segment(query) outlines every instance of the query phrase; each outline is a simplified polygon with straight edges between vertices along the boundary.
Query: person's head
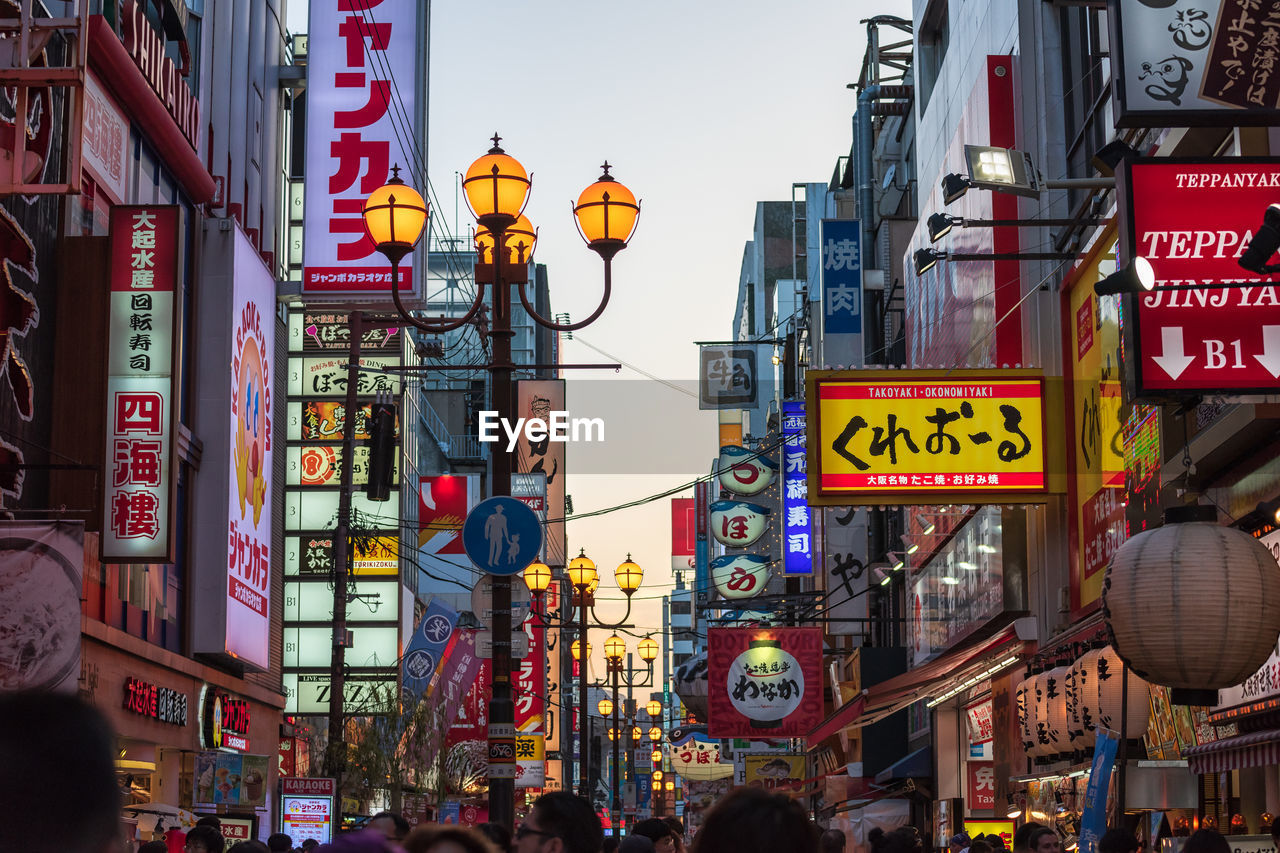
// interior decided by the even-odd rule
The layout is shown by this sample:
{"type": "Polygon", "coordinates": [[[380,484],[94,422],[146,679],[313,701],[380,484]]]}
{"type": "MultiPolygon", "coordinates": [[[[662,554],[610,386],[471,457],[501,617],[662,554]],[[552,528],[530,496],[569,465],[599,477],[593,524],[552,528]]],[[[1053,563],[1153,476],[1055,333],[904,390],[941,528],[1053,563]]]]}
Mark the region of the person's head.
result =
{"type": "Polygon", "coordinates": [[[685,846],[684,842],[685,830],[684,825],[680,819],[672,814],[661,818],[671,829],[676,845],[678,853],[683,853],[685,846]]]}
{"type": "Polygon", "coordinates": [[[1098,853],[1136,853],[1140,850],[1141,845],[1132,833],[1122,829],[1110,829],[1104,833],[1097,843],[1098,853]]]}
{"type": "Polygon", "coordinates": [[[215,815],[206,815],[201,817],[197,821],[196,826],[207,826],[212,827],[221,834],[221,823],[220,818],[215,815]]]}
{"type": "Polygon", "coordinates": [[[404,853],[499,853],[499,849],[489,837],[478,829],[455,825],[433,824],[426,824],[415,828],[404,838],[403,845],[404,853]]]}
{"type": "Polygon", "coordinates": [[[880,853],[912,853],[923,849],[923,841],[917,828],[913,826],[907,825],[893,829],[882,837],[879,848],[880,853]]]}
{"type": "Polygon", "coordinates": [[[1219,831],[1207,829],[1200,829],[1189,836],[1183,846],[1183,853],[1231,853],[1231,845],[1219,831]]]}
{"type": "Polygon", "coordinates": [[[1278,817],[1273,819],[1270,826],[1270,833],[1274,843],[1280,848],[1280,817],[1278,817]]]}
{"type": "Polygon", "coordinates": [[[198,824],[187,832],[184,849],[185,853],[223,853],[225,842],[219,830],[208,824],[198,824]]]}
{"type": "Polygon", "coordinates": [[[1060,838],[1053,828],[1043,827],[1031,834],[1028,840],[1030,853],[1060,853],[1060,838]]]}
{"type": "Polygon", "coordinates": [[[331,842],[315,847],[316,853],[392,853],[400,849],[381,832],[366,826],[360,830],[335,836],[331,842]]]}
{"type": "Polygon", "coordinates": [[[1012,844],[1012,850],[1016,853],[1027,853],[1030,849],[1030,839],[1032,835],[1038,831],[1046,828],[1044,825],[1033,821],[1029,821],[1015,831],[1012,844]]]}
{"type": "Polygon", "coordinates": [[[884,843],[885,834],[884,829],[878,826],[872,828],[867,834],[867,843],[871,851],[877,851],[884,843]]]}
{"type": "Polygon", "coordinates": [[[815,853],[818,848],[818,831],[809,820],[804,808],[789,797],[756,788],[740,788],[729,793],[706,812],[702,825],[693,842],[692,853],[739,853],[744,849],[787,850],[793,853],[815,853]]]}
{"type": "Polygon", "coordinates": [[[845,849],[846,839],[842,830],[832,828],[824,831],[820,837],[820,847],[821,853],[841,853],[845,849]]]}
{"type": "Polygon", "coordinates": [[[603,845],[603,833],[599,819],[588,801],[567,791],[545,793],[535,800],[531,812],[516,830],[511,849],[517,853],[597,853],[603,845]]]}
{"type": "Polygon", "coordinates": [[[293,848],[291,836],[285,833],[273,833],[268,838],[266,843],[268,848],[271,853],[289,853],[293,848]]]}
{"type": "Polygon", "coordinates": [[[168,847],[165,841],[159,840],[147,842],[139,846],[137,853],[168,853],[168,847]]]}
{"type": "Polygon", "coordinates": [[[622,839],[619,844],[617,849],[618,853],[655,853],[655,846],[653,841],[646,836],[633,833],[622,839]]]}
{"type": "Polygon", "coordinates": [[[486,822],[477,825],[476,829],[497,847],[498,851],[508,851],[511,846],[511,834],[502,824],[491,822],[486,822]]]}
{"type": "Polygon", "coordinates": [[[301,850],[305,853],[310,853],[318,847],[319,843],[316,839],[308,838],[303,841],[300,846],[301,850]]]}
{"type": "Polygon", "coordinates": [[[980,838],[971,842],[969,849],[970,853],[993,853],[993,847],[991,843],[984,838],[980,838]]]}
{"type": "Polygon", "coordinates": [[[675,853],[676,843],[672,829],[665,821],[659,818],[651,818],[639,821],[632,827],[632,834],[646,837],[652,841],[655,853],[675,853]]]}
{"type": "Polygon", "coordinates": [[[408,822],[402,815],[388,811],[376,813],[369,821],[366,828],[376,830],[382,833],[386,839],[399,843],[405,839],[411,828],[408,822]]]}
{"type": "Polygon", "coordinates": [[[229,848],[226,853],[270,853],[269,848],[262,842],[255,840],[238,841],[229,848]]]}
{"type": "Polygon", "coordinates": [[[968,834],[962,831],[953,835],[948,841],[948,845],[952,853],[957,853],[968,848],[971,844],[971,840],[968,834]]]}
{"type": "Polygon", "coordinates": [[[620,844],[620,839],[615,836],[610,836],[605,838],[601,849],[601,853],[616,853],[620,844]]]}
{"type": "Polygon", "coordinates": [[[8,769],[0,775],[0,794],[7,803],[22,803],[23,818],[14,838],[25,853],[98,853],[115,845],[120,835],[121,796],[114,765],[114,736],[108,723],[94,708],[76,696],[43,692],[15,692],[0,695],[0,767],[8,769]],[[74,803],[76,820],[66,820],[66,803],[74,803]]]}

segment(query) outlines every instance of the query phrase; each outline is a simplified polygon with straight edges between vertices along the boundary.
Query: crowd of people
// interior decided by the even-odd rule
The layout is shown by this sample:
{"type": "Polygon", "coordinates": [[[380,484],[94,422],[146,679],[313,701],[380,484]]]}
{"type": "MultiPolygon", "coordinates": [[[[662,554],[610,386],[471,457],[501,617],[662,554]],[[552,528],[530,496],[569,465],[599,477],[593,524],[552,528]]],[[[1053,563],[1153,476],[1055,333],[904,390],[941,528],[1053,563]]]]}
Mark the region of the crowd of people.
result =
{"type": "MultiPolygon", "coordinates": [[[[471,827],[433,823],[412,828],[402,816],[387,811],[375,815],[359,830],[341,834],[325,845],[309,839],[296,848],[290,836],[277,832],[264,841],[225,842],[217,817],[205,816],[181,839],[185,853],[587,853],[844,853],[846,835],[838,829],[821,830],[796,799],[757,788],[738,788],[707,810],[699,830],[688,845],[684,825],[675,817],[639,820],[625,838],[605,838],[599,818],[588,801],[567,791],[542,794],[512,834],[497,823],[471,827]]],[[[130,853],[119,831],[121,800],[114,763],[114,737],[100,713],[74,695],[14,693],[0,697],[0,801],[22,805],[22,820],[0,835],[0,853],[130,853]]],[[[1011,851],[999,835],[971,837],[962,832],[948,839],[951,853],[1062,853],[1062,841],[1054,828],[1028,821],[1013,834],[1011,851]]],[[[926,853],[926,844],[916,827],[902,826],[886,831],[874,829],[866,836],[867,853],[926,853]]],[[[1233,853],[1230,843],[1217,831],[1201,829],[1185,839],[1180,853],[1233,853]]],[[[1127,830],[1111,829],[1098,840],[1097,853],[1144,853],[1144,845],[1127,830]]],[[[152,841],[141,846],[137,853],[171,853],[167,841],[152,841]]],[[[1280,819],[1270,829],[1280,851],[1280,819]]]]}

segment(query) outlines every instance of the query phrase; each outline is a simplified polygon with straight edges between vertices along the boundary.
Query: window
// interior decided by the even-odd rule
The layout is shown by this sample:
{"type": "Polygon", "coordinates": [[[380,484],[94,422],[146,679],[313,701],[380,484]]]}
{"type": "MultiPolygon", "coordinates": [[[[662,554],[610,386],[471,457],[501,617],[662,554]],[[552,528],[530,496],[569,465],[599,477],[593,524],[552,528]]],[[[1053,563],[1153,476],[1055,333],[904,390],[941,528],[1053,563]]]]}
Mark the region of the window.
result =
{"type": "Polygon", "coordinates": [[[671,603],[671,616],[682,615],[688,615],[692,613],[691,602],[685,600],[673,600],[671,603]]]}
{"type": "Polygon", "coordinates": [[[949,43],[949,12],[947,0],[931,0],[922,17],[918,33],[917,67],[918,79],[917,88],[921,113],[926,109],[933,89],[938,79],[949,43]]]}

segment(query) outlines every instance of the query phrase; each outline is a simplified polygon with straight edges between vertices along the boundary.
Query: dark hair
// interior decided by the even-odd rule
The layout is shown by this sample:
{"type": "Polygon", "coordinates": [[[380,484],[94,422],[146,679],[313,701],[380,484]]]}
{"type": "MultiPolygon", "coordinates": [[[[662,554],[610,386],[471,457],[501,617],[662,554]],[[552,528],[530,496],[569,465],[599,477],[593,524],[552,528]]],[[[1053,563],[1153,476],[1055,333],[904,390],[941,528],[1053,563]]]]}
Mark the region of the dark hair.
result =
{"type": "Polygon", "coordinates": [[[168,846],[166,842],[161,840],[152,840],[139,846],[137,853],[168,853],[168,846]]]}
{"type": "Polygon", "coordinates": [[[114,763],[114,736],[108,723],[96,709],[72,694],[26,691],[0,695],[0,768],[0,795],[7,804],[22,803],[23,818],[15,833],[6,837],[0,848],[31,853],[84,853],[99,850],[119,833],[121,798],[114,763]],[[65,803],[74,803],[75,819],[67,820],[65,803]]]}
{"type": "Polygon", "coordinates": [[[269,849],[263,842],[255,840],[246,840],[237,842],[227,849],[227,853],[272,853],[269,849]]]}
{"type": "Polygon", "coordinates": [[[993,853],[993,847],[991,843],[984,839],[979,839],[971,842],[969,846],[970,853],[993,853]]]}
{"type": "Polygon", "coordinates": [[[882,837],[878,850],[882,853],[914,853],[924,846],[918,829],[914,826],[906,825],[894,829],[882,837]]]}
{"type": "Polygon", "coordinates": [[[388,819],[392,821],[395,829],[397,839],[404,839],[410,831],[411,827],[407,820],[400,814],[389,811],[382,811],[375,814],[370,818],[369,823],[379,819],[388,819]]]}
{"type": "Polygon", "coordinates": [[[615,853],[618,849],[620,845],[620,839],[616,836],[609,836],[604,839],[601,851],[601,853],[615,853]]]}
{"type": "Polygon", "coordinates": [[[678,843],[683,844],[685,832],[685,827],[682,821],[677,817],[673,815],[666,815],[661,818],[671,829],[673,834],[676,838],[678,843]]]}
{"type": "Polygon", "coordinates": [[[273,833],[268,838],[266,843],[269,850],[273,853],[288,853],[293,849],[291,836],[285,833],[273,833]]]}
{"type": "Polygon", "coordinates": [[[405,853],[426,853],[440,841],[450,841],[461,847],[468,853],[496,853],[496,849],[489,836],[479,830],[468,827],[448,824],[424,824],[412,830],[405,838],[402,845],[405,853]]]}
{"type": "Polygon", "coordinates": [[[1132,833],[1122,829],[1110,829],[1104,833],[1097,843],[1097,850],[1101,853],[1133,853],[1141,848],[1141,844],[1132,833]]]}
{"type": "Polygon", "coordinates": [[[631,834],[643,836],[656,843],[664,838],[672,836],[673,832],[670,826],[660,818],[650,818],[636,822],[631,830],[631,834]]]}
{"type": "Polygon", "coordinates": [[[846,843],[846,838],[844,832],[838,829],[832,828],[824,831],[820,837],[820,847],[823,853],[839,853],[844,850],[846,843]]]}
{"type": "Polygon", "coordinates": [[[205,815],[197,819],[196,826],[210,826],[220,831],[221,829],[221,823],[220,818],[215,815],[205,815]]]}
{"type": "Polygon", "coordinates": [[[1224,836],[1218,831],[1209,829],[1200,829],[1188,837],[1182,848],[1183,853],[1231,853],[1231,846],[1224,836]]]}
{"type": "Polygon", "coordinates": [[[491,822],[487,822],[479,824],[476,829],[497,846],[500,851],[506,851],[510,849],[512,840],[511,832],[502,824],[491,822]]]}
{"type": "Polygon", "coordinates": [[[1052,835],[1056,838],[1059,838],[1058,834],[1055,829],[1043,826],[1029,834],[1028,840],[1028,848],[1033,851],[1038,847],[1041,838],[1047,835],[1052,835]]]}
{"type": "Polygon", "coordinates": [[[816,826],[810,822],[804,808],[786,795],[774,794],[758,788],[740,788],[729,793],[707,811],[692,846],[693,853],[739,853],[744,850],[787,850],[793,853],[815,853],[818,849],[818,834],[816,826]]]}
{"type": "Polygon", "coordinates": [[[312,850],[319,846],[319,842],[315,839],[309,838],[304,840],[303,840],[300,846],[302,850],[307,851],[312,850]]]}
{"type": "Polygon", "coordinates": [[[1029,821],[1017,829],[1013,836],[1012,849],[1015,851],[1026,851],[1030,846],[1030,838],[1036,831],[1046,828],[1045,825],[1033,821],[1029,821]]]}
{"type": "Polygon", "coordinates": [[[866,838],[868,846],[873,853],[878,850],[884,844],[885,833],[882,827],[876,826],[871,829],[867,834],[866,838]]]}
{"type": "Polygon", "coordinates": [[[225,842],[219,830],[210,824],[202,824],[198,822],[196,826],[186,832],[186,842],[198,842],[202,844],[212,853],[223,853],[225,842]]]}
{"type": "Polygon", "coordinates": [[[566,791],[556,791],[543,794],[534,801],[533,807],[538,821],[545,829],[561,839],[568,853],[597,853],[603,845],[603,832],[599,819],[588,800],[566,791]]]}

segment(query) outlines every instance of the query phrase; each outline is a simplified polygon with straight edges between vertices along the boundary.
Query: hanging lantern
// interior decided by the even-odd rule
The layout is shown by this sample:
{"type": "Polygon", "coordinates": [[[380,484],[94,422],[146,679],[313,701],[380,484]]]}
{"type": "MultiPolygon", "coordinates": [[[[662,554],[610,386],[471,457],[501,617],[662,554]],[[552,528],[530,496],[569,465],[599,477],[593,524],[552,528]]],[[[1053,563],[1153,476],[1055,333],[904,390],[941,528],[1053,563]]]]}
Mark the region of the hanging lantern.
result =
{"type": "Polygon", "coordinates": [[[1067,674],[1064,681],[1065,695],[1066,741],[1066,749],[1072,751],[1082,748],[1077,744],[1078,737],[1077,732],[1079,726],[1078,707],[1078,693],[1076,687],[1076,659],[1067,668],[1067,674]]]}
{"type": "Polygon", "coordinates": [[[770,459],[738,445],[721,446],[718,468],[720,485],[725,489],[737,495],[749,496],[764,491],[773,481],[778,469],[777,463],[770,459]]]}
{"type": "Polygon", "coordinates": [[[1034,744],[1031,701],[1033,681],[1033,676],[1020,681],[1015,690],[1015,700],[1018,718],[1018,731],[1023,750],[1029,755],[1034,744]]]}
{"type": "Polygon", "coordinates": [[[711,579],[717,590],[726,599],[740,599],[753,597],[763,591],[769,579],[769,562],[766,556],[747,554],[727,554],[710,560],[711,579]]]}
{"type": "Polygon", "coordinates": [[[1086,676],[1084,669],[1085,656],[1081,656],[1072,663],[1068,681],[1068,701],[1067,705],[1069,737],[1070,746],[1074,750],[1082,750],[1092,745],[1092,736],[1084,722],[1085,703],[1083,693],[1086,676]]]}
{"type": "Polygon", "coordinates": [[[1031,755],[1038,758],[1043,758],[1052,755],[1054,751],[1052,741],[1049,736],[1049,694],[1050,669],[1037,674],[1033,682],[1032,695],[1034,712],[1033,723],[1034,746],[1031,755]]]}
{"type": "Polygon", "coordinates": [[[1060,665],[1046,672],[1046,732],[1049,742],[1047,755],[1057,755],[1070,751],[1066,703],[1066,683],[1071,667],[1067,665],[1060,665]]]}
{"type": "Polygon", "coordinates": [[[1267,662],[1280,634],[1280,566],[1267,547],[1240,530],[1215,524],[1216,510],[1211,507],[1178,507],[1166,511],[1164,526],[1135,535],[1120,546],[1109,564],[1103,590],[1104,615],[1113,634],[1116,651],[1132,670],[1151,683],[1199,693],[1194,704],[1208,704],[1213,691],[1243,683],[1267,662]]]}
{"type": "Polygon", "coordinates": [[[1148,683],[1132,671],[1128,672],[1128,698],[1127,715],[1122,718],[1123,696],[1123,664],[1115,650],[1109,646],[1099,651],[1096,668],[1096,684],[1098,700],[1097,725],[1119,734],[1121,730],[1122,719],[1126,720],[1124,732],[1128,739],[1140,738],[1146,733],[1150,716],[1150,692],[1148,683]]]}
{"type": "Polygon", "coordinates": [[[742,501],[721,500],[713,502],[710,506],[711,530],[713,537],[722,544],[732,547],[747,547],[760,538],[769,527],[769,509],[753,503],[742,501]]]}
{"type": "Polygon", "coordinates": [[[1095,729],[1097,725],[1098,714],[1097,664],[1101,654],[1101,649],[1092,649],[1080,658],[1077,664],[1077,687],[1079,698],[1078,711],[1083,732],[1081,736],[1085,747],[1092,747],[1096,741],[1095,729]]]}

